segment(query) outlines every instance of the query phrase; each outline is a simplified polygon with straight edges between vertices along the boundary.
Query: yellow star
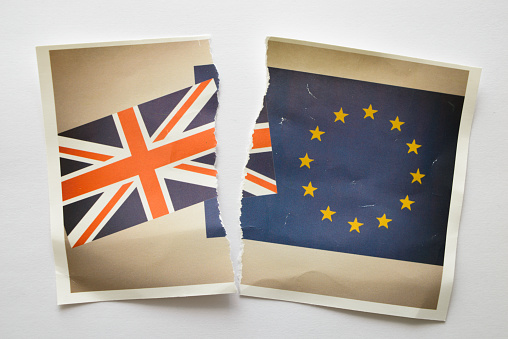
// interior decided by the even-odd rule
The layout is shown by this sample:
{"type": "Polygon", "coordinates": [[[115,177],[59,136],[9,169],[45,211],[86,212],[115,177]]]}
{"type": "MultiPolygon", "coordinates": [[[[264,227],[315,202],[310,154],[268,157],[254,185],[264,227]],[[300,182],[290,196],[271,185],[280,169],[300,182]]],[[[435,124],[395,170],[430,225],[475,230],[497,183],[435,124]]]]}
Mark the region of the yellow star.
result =
{"type": "Polygon", "coordinates": [[[304,158],[298,158],[300,159],[302,163],[301,163],[300,167],[307,166],[309,169],[310,167],[310,162],[314,161],[314,159],[311,159],[309,158],[307,152],[304,158]]]}
{"type": "Polygon", "coordinates": [[[414,153],[418,154],[417,149],[422,146],[415,143],[415,138],[412,143],[407,143],[407,144],[409,148],[408,153],[414,152],[414,153]]]}
{"type": "Polygon", "coordinates": [[[418,168],[416,173],[414,173],[410,172],[410,173],[413,177],[412,183],[415,183],[413,182],[417,181],[421,184],[422,184],[421,180],[425,175],[420,173],[418,168]]]}
{"type": "Polygon", "coordinates": [[[411,210],[411,204],[412,204],[416,201],[413,201],[409,200],[409,199],[407,195],[405,199],[400,199],[400,201],[402,204],[401,211],[404,208],[409,208],[407,209],[411,210]]]}
{"type": "Polygon", "coordinates": [[[372,117],[370,118],[374,119],[374,115],[373,114],[377,112],[377,110],[373,110],[372,107],[372,105],[369,105],[369,108],[365,109],[364,107],[363,111],[364,110],[366,114],[365,113],[364,119],[368,117],[372,117]]]}
{"type": "Polygon", "coordinates": [[[388,230],[388,223],[392,221],[392,219],[388,219],[387,220],[386,215],[385,213],[382,217],[378,218],[379,224],[378,228],[384,226],[382,227],[386,227],[388,230]]]}
{"type": "Polygon", "coordinates": [[[352,222],[348,222],[351,226],[350,232],[354,230],[356,230],[359,234],[360,232],[359,227],[363,225],[363,223],[359,223],[357,220],[357,218],[354,218],[356,219],[352,222]]]}
{"type": "Polygon", "coordinates": [[[336,116],[336,118],[334,122],[336,122],[340,120],[340,122],[341,120],[344,124],[345,122],[344,118],[350,114],[343,113],[343,109],[341,108],[339,112],[334,112],[334,113],[336,116]]]}
{"type": "Polygon", "coordinates": [[[403,122],[399,121],[399,117],[397,116],[395,120],[390,120],[391,124],[392,122],[392,126],[391,130],[396,129],[398,129],[400,132],[401,130],[400,126],[404,124],[406,122],[403,122]]]}
{"type": "Polygon", "coordinates": [[[332,220],[331,216],[336,213],[335,211],[331,211],[329,205],[326,210],[320,210],[323,214],[323,216],[322,221],[326,219],[329,219],[331,222],[332,220]]]}
{"type": "Polygon", "coordinates": [[[307,196],[305,195],[309,194],[313,197],[314,197],[314,193],[313,192],[318,188],[313,187],[310,181],[308,185],[309,186],[302,186],[305,190],[304,196],[307,196]]]}
{"type": "Polygon", "coordinates": [[[321,141],[321,135],[325,133],[326,132],[320,131],[319,130],[319,126],[317,126],[315,130],[308,130],[312,133],[312,137],[311,140],[315,139],[319,139],[317,140],[321,141]]]}

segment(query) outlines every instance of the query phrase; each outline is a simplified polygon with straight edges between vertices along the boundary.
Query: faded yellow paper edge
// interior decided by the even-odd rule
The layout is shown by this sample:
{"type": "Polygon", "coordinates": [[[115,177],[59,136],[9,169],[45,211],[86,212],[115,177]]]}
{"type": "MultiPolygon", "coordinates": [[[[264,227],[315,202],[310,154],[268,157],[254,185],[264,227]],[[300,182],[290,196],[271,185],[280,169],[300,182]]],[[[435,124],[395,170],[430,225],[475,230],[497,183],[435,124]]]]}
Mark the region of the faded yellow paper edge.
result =
{"type": "Polygon", "coordinates": [[[307,248],[278,244],[269,244],[257,241],[246,240],[243,264],[250,269],[244,272],[242,284],[263,287],[312,293],[345,298],[429,309],[433,309],[437,307],[442,270],[441,266],[417,263],[307,248]],[[416,287],[420,288],[420,294],[413,293],[416,287]]]}
{"type": "Polygon", "coordinates": [[[200,203],[124,230],[72,249],[66,241],[67,259],[68,259],[72,293],[120,289],[151,288],[232,282],[232,268],[229,256],[229,243],[225,237],[207,238],[206,233],[204,203],[200,203]]]}
{"type": "MultiPolygon", "coordinates": [[[[457,65],[381,53],[281,38],[268,37],[267,42],[267,67],[273,67],[380,83],[458,95],[465,95],[465,98],[458,140],[448,223],[444,262],[441,276],[434,271],[426,285],[431,290],[439,285],[437,305],[434,309],[387,304],[373,300],[360,300],[335,296],[330,296],[330,287],[316,286],[316,281],[312,279],[294,284],[290,283],[291,289],[279,289],[287,281],[276,281],[272,271],[263,269],[267,262],[255,263],[272,252],[271,260],[278,258],[276,270],[283,268],[287,276],[297,280],[302,274],[300,265],[309,255],[309,250],[319,252],[333,268],[344,265],[344,257],[332,252],[248,240],[244,240],[240,293],[244,295],[314,304],[391,315],[445,321],[449,305],[453,281],[456,256],[457,237],[462,206],[470,131],[474,112],[481,71],[479,68],[457,65]],[[354,70],[360,70],[359,64],[344,72],[340,67],[325,69],[322,65],[328,63],[337,63],[337,54],[347,59],[344,53],[369,56],[364,61],[372,58],[393,59],[389,67],[407,67],[407,63],[421,63],[432,68],[416,67],[417,71],[407,73],[401,77],[393,77],[387,82],[384,72],[380,71],[373,75],[362,71],[355,75],[354,70]],[[442,70],[447,75],[438,77],[444,81],[437,86],[432,85],[433,78],[425,75],[427,71],[435,77],[436,70],[442,70]],[[404,77],[423,79],[421,84],[405,80],[404,77]],[[456,79],[452,86],[447,87],[446,82],[450,82],[449,77],[455,75],[456,79]],[[312,50],[317,50],[323,59],[312,57],[312,50]],[[262,273],[248,272],[257,264],[262,273]],[[288,47],[292,56],[285,55],[288,47]],[[447,68],[459,70],[450,72],[447,68]],[[461,86],[461,81],[468,85],[461,86]],[[302,57],[297,52],[302,52],[302,57]]],[[[327,270],[331,281],[342,282],[344,271],[327,270]]],[[[369,257],[351,255],[350,264],[354,264],[360,257],[364,260],[369,257]]],[[[413,263],[418,268],[425,268],[421,273],[428,271],[428,265],[413,263]]],[[[309,268],[311,275],[315,272],[309,268]]]]}
{"type": "Polygon", "coordinates": [[[209,41],[195,39],[189,40],[172,40],[165,43],[158,40],[134,44],[85,44],[75,48],[53,47],[49,49],[58,133],[62,132],[122,110],[180,90],[194,84],[193,66],[213,63],[209,41]]]}
{"type": "MultiPolygon", "coordinates": [[[[201,264],[211,267],[219,268],[220,274],[204,275],[191,284],[182,286],[177,286],[138,288],[130,288],[119,290],[86,291],[75,293],[71,293],[71,285],[76,287],[76,280],[71,283],[71,279],[66,251],[66,237],[64,231],[61,204],[62,199],[60,186],[58,144],[57,133],[58,133],[53,82],[50,58],[50,51],[69,49],[156,44],[172,42],[182,42],[195,41],[199,43],[204,42],[208,52],[206,58],[210,61],[202,64],[212,63],[209,47],[209,36],[200,36],[196,37],[115,42],[36,47],[37,53],[46,138],[48,167],[50,202],[50,222],[56,271],[57,295],[57,304],[63,304],[106,300],[148,298],[183,296],[226,293],[235,293],[236,289],[229,253],[229,244],[226,238],[218,238],[206,239],[204,224],[199,240],[211,240],[205,244],[197,242],[198,248],[189,248],[199,252],[209,245],[208,261],[201,264]],[[219,257],[225,259],[220,262],[215,261],[219,257]],[[207,276],[211,278],[206,281],[207,276]]],[[[89,121],[114,113],[115,111],[101,112],[98,116],[88,117],[89,121]]],[[[184,210],[204,209],[202,203],[184,210]]],[[[65,129],[71,128],[84,123],[79,121],[69,125],[65,129]]],[[[179,253],[178,260],[185,258],[185,253],[179,253]]],[[[180,215],[180,211],[172,214],[169,218],[180,215]]],[[[142,229],[145,225],[139,225],[134,229],[142,229]]],[[[203,272],[195,272],[194,277],[198,276],[203,272]]],[[[87,245],[101,246],[97,240],[98,245],[93,243],[87,245]]],[[[193,85],[193,76],[191,82],[188,86],[193,85]]],[[[110,240],[103,242],[107,244],[110,240]]]]}
{"type": "Polygon", "coordinates": [[[267,66],[271,67],[338,77],[416,89],[465,96],[469,71],[474,68],[469,67],[387,54],[308,42],[271,37],[267,39],[267,66]]]}

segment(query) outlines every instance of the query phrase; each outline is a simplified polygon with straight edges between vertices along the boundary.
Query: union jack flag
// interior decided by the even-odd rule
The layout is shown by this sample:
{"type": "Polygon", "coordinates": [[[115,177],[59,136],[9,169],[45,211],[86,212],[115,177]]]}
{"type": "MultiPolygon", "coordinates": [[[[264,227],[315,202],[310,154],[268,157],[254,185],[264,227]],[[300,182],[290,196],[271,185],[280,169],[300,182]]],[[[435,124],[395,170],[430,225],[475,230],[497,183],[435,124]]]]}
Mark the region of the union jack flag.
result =
{"type": "Polygon", "coordinates": [[[76,247],[127,228],[165,215],[200,202],[216,197],[216,187],[214,119],[217,106],[217,87],[213,78],[188,88],[130,108],[59,134],[59,144],[64,224],[71,247],[76,247]]]}
{"type": "Polygon", "coordinates": [[[258,196],[276,194],[277,190],[271,142],[267,108],[266,109],[266,102],[256,122],[252,138],[252,146],[249,152],[249,160],[246,167],[244,180],[243,197],[258,196]]]}

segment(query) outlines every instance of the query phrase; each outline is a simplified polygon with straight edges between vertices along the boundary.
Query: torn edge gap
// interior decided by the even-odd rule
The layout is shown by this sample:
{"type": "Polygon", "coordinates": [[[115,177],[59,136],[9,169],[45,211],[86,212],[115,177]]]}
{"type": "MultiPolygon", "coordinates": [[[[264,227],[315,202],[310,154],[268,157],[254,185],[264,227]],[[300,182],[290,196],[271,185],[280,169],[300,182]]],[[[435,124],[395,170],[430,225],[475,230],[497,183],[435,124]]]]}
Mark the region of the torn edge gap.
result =
{"type": "MultiPolygon", "coordinates": [[[[266,103],[265,99],[270,85],[270,75],[268,67],[268,43],[271,37],[266,37],[265,42],[265,69],[266,75],[265,88],[265,92],[263,98],[261,102],[261,108],[257,110],[259,112],[255,120],[251,126],[250,144],[247,152],[247,156],[244,164],[242,176],[240,195],[240,213],[238,222],[240,227],[241,237],[241,244],[240,249],[237,260],[238,264],[238,279],[239,285],[241,285],[243,268],[243,264],[242,260],[244,252],[243,229],[242,230],[241,220],[242,202],[245,182],[245,178],[247,173],[247,166],[250,159],[250,152],[253,147],[253,137],[257,120],[266,103]]],[[[241,288],[240,293],[241,295],[241,288]]]]}
{"type": "MultiPolygon", "coordinates": [[[[228,242],[230,255],[229,255],[233,273],[234,276],[236,292],[238,293],[239,290],[236,281],[235,265],[231,258],[232,248],[231,244],[230,235],[227,229],[224,225],[220,204],[219,193],[219,174],[217,170],[218,149],[217,128],[217,119],[219,112],[221,104],[220,95],[220,89],[221,85],[220,74],[218,69],[213,58],[212,44],[211,37],[208,37],[209,45],[209,53],[212,60],[212,63],[217,73],[217,81],[218,79],[217,88],[217,101],[218,103],[214,118],[214,136],[216,144],[215,149],[215,158],[214,167],[216,171],[216,184],[217,204],[219,211],[219,218],[221,225],[224,230],[226,234],[226,238],[228,242]]],[[[200,43],[199,39],[198,41],[199,45],[200,43]]]]}

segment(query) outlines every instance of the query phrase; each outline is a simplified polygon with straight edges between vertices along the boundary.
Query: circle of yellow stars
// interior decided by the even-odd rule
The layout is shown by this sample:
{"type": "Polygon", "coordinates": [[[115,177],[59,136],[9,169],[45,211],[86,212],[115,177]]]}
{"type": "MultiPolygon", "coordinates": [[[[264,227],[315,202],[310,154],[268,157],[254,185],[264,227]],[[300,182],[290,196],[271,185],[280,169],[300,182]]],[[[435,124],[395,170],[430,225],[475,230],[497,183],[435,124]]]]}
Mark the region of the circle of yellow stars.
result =
{"type": "MultiPolygon", "coordinates": [[[[334,122],[342,122],[342,124],[346,124],[346,117],[350,115],[344,112],[342,106],[338,112],[334,112],[335,118],[334,122]]],[[[307,186],[301,186],[304,190],[303,196],[314,197],[314,192],[319,189],[313,186],[310,180],[307,186]]],[[[332,216],[337,212],[332,210],[329,205],[325,210],[319,210],[322,214],[322,221],[326,220],[333,221],[332,216]]],[[[422,179],[426,175],[421,173],[419,168],[414,172],[409,172],[413,179],[412,179],[411,183],[416,183],[422,184],[422,179]]],[[[385,213],[380,217],[376,218],[379,223],[378,228],[383,227],[387,229],[389,228],[389,224],[392,220],[387,217],[385,213]]],[[[362,108],[365,113],[364,119],[371,118],[373,121],[378,110],[373,109],[372,105],[369,104],[368,108],[362,108]]],[[[349,232],[355,231],[360,234],[360,227],[364,225],[355,217],[354,221],[349,221],[350,228],[349,232]]],[[[395,130],[402,131],[401,126],[405,124],[396,116],[394,120],[389,120],[391,124],[391,131],[395,130]]],[[[321,142],[321,138],[325,132],[320,130],[318,125],[316,128],[308,131],[312,134],[311,140],[315,139],[321,142]]],[[[422,145],[417,144],[415,139],[410,143],[405,143],[408,147],[408,154],[413,153],[418,154],[418,150],[422,145]]],[[[310,168],[311,164],[315,159],[310,158],[307,152],[305,156],[298,159],[301,161],[300,168],[305,167],[310,168]]],[[[405,199],[400,199],[401,204],[401,210],[406,209],[411,210],[411,205],[415,203],[406,195],[405,199]]]]}

